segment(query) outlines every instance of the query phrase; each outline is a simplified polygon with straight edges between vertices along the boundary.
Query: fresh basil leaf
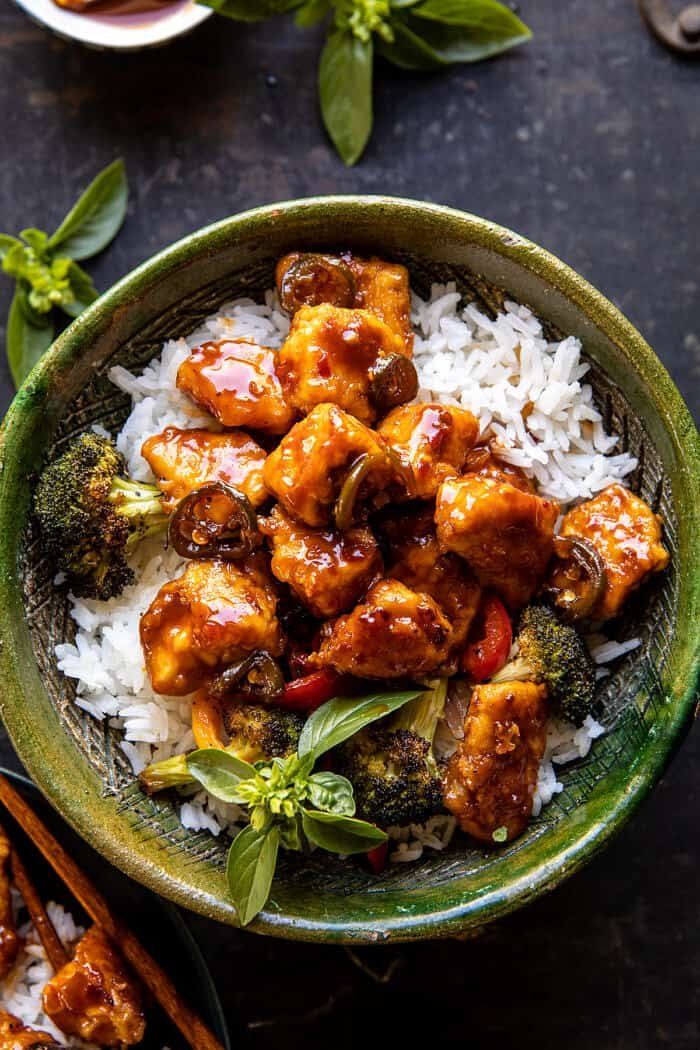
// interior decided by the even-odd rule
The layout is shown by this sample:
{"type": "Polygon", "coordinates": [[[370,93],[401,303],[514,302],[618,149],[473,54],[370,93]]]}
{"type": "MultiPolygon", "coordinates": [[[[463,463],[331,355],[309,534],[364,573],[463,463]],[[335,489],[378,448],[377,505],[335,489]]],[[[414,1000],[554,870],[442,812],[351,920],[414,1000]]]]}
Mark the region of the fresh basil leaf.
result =
{"type": "Polygon", "coordinates": [[[0,259],[1,261],[12,248],[22,247],[21,242],[15,237],[5,234],[0,234],[0,259]]]}
{"type": "Polygon", "coordinates": [[[394,9],[403,9],[415,6],[421,0],[390,0],[390,7],[394,9]]]}
{"type": "Polygon", "coordinates": [[[98,298],[99,294],[95,288],[91,278],[77,263],[71,262],[68,273],[70,285],[74,298],[72,302],[64,304],[61,308],[63,312],[74,318],[78,316],[93,302],[98,298]]]}
{"type": "Polygon", "coordinates": [[[22,292],[17,288],[12,301],[8,317],[6,333],[6,350],[8,362],[15,386],[19,387],[29,372],[53,342],[54,334],[54,324],[50,314],[40,315],[42,324],[38,325],[28,319],[27,312],[22,305],[22,292]]]}
{"type": "Polygon", "coordinates": [[[49,238],[45,232],[35,228],[28,228],[20,231],[20,236],[38,255],[42,255],[47,249],[49,238]]]}
{"type": "Polygon", "coordinates": [[[353,816],[356,809],[352,784],[347,778],[329,771],[321,771],[311,775],[308,779],[309,799],[313,806],[317,809],[341,815],[353,816]]]}
{"type": "Polygon", "coordinates": [[[279,831],[274,826],[262,833],[248,826],[237,835],[230,848],[227,863],[227,878],[230,895],[237,912],[240,925],[244,926],[251,922],[264,906],[268,898],[275,870],[279,845],[279,831]]]}
{"type": "Polygon", "coordinates": [[[128,185],[123,161],[119,158],[97,175],[72,208],[48,242],[50,249],[61,248],[62,253],[76,260],[81,260],[96,254],[104,248],[114,237],[123,223],[126,213],[128,194],[128,185]]]}
{"type": "Polygon", "coordinates": [[[309,841],[327,851],[342,854],[349,854],[368,851],[387,840],[387,834],[372,824],[354,818],[317,811],[303,810],[302,815],[303,830],[309,841]]]}
{"type": "Polygon", "coordinates": [[[306,722],[301,733],[298,746],[298,755],[303,756],[311,753],[316,759],[351,736],[370,723],[398,709],[410,700],[422,694],[422,689],[401,691],[374,693],[364,697],[339,697],[326,702],[313,713],[306,722]]]}
{"type": "Polygon", "coordinates": [[[304,28],[312,26],[321,21],[330,12],[330,4],[329,0],[307,0],[298,8],[295,18],[295,24],[299,27],[304,28]]]}
{"type": "Polygon", "coordinates": [[[219,749],[208,748],[197,750],[187,756],[187,766],[190,773],[202,786],[208,792],[224,802],[239,802],[240,798],[237,789],[240,782],[256,776],[256,771],[254,767],[229,753],[219,749]]]}
{"type": "Polygon", "coordinates": [[[329,35],[321,55],[318,77],[319,96],[323,120],[328,133],[342,160],[349,167],[359,159],[369,139],[373,123],[372,100],[373,49],[372,40],[362,41],[356,37],[350,29],[336,29],[329,35]]]}
{"type": "Polygon", "coordinates": [[[418,36],[446,62],[455,63],[480,61],[525,42],[531,38],[531,31],[513,12],[495,0],[425,0],[401,17],[406,27],[418,36]]]}
{"type": "Polygon", "coordinates": [[[391,42],[380,39],[377,42],[378,51],[383,57],[399,68],[412,71],[428,72],[445,67],[448,63],[443,59],[418,35],[398,19],[392,22],[392,27],[394,38],[391,42]]]}

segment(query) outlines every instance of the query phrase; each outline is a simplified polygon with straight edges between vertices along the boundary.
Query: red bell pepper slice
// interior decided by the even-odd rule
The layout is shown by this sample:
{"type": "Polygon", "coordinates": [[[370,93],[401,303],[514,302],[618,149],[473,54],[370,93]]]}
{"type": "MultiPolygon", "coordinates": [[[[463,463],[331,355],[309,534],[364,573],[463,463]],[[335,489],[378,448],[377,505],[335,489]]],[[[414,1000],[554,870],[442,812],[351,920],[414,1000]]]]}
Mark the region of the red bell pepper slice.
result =
{"type": "Polygon", "coordinates": [[[387,840],[367,852],[366,855],[369,865],[374,874],[380,874],[384,869],[387,862],[389,845],[387,840]]]}
{"type": "Polygon", "coordinates": [[[305,713],[312,712],[327,701],[338,695],[342,695],[343,687],[346,677],[330,669],[323,669],[287,683],[280,697],[275,700],[276,705],[294,711],[305,713]]]}
{"type": "Polygon", "coordinates": [[[462,668],[475,682],[484,682],[498,672],[506,663],[512,643],[512,624],[506,608],[495,594],[488,592],[482,597],[480,606],[471,629],[468,643],[462,655],[462,668]]]}

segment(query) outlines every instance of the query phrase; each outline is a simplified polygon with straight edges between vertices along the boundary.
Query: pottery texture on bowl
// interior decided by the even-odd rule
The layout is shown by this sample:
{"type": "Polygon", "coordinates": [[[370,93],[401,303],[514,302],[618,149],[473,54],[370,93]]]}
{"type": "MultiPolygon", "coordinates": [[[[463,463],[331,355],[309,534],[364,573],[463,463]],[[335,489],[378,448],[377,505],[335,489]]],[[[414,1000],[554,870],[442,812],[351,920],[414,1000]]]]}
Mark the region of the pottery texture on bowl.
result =
{"type": "Polygon", "coordinates": [[[74,686],[57,672],[54,645],[74,635],[66,597],[53,587],[54,569],[46,560],[28,513],[33,478],[46,457],[55,455],[69,439],[96,421],[115,432],[128,414],[129,401],[110,384],[106,373],[115,363],[141,369],[168,339],[187,334],[228,299],[245,294],[257,298],[272,284],[276,257],[294,247],[350,247],[391,257],[409,266],[413,287],[425,296],[432,282],[454,280],[466,297],[491,313],[509,296],[533,307],[555,339],[568,332],[579,336],[593,365],[592,380],[608,428],[621,434],[621,447],[640,458],[633,486],[663,517],[672,566],[632,601],[614,637],[642,636],[643,645],[600,685],[601,720],[608,729],[587,759],[559,771],[564,787],[521,839],[498,851],[483,851],[460,837],[441,855],[428,850],[417,864],[392,866],[378,879],[359,863],[322,856],[284,855],[267,908],[252,928],[288,938],[367,941],[456,933],[483,924],[556,884],[600,847],[656,781],[688,722],[692,706],[700,642],[697,487],[699,471],[698,435],[672,382],[640,336],[606,300],[557,260],[509,231],[447,209],[379,198],[333,198],[262,208],[194,235],[131,274],[72,326],[21,390],[5,425],[0,484],[0,629],[2,633],[3,713],[17,749],[37,782],[74,825],[115,864],[180,903],[230,923],[235,918],[225,893],[225,844],[204,833],[183,832],[170,799],[148,799],[138,790],[116,733],[79,710],[73,703],[74,686]]]}

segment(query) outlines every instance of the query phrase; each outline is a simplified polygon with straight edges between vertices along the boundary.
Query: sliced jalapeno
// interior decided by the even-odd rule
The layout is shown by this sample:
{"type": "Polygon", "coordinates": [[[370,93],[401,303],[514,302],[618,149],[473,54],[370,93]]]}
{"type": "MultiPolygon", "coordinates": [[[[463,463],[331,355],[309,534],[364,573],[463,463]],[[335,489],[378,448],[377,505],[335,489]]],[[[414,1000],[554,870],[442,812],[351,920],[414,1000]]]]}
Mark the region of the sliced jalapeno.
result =
{"type": "Polygon", "coordinates": [[[241,493],[222,482],[216,481],[204,485],[189,494],[181,500],[171,518],[169,526],[169,542],[182,557],[194,559],[215,558],[234,560],[242,558],[251,553],[260,543],[256,515],[248,499],[241,493]]]}
{"type": "Polygon", "coordinates": [[[312,306],[329,303],[335,306],[348,308],[354,305],[356,290],[354,278],[349,268],[341,261],[320,254],[306,253],[296,258],[288,267],[279,281],[279,293],[281,306],[291,316],[304,305],[312,306]]]}
{"type": "Polygon", "coordinates": [[[370,384],[370,396],[374,406],[379,413],[383,414],[400,405],[412,400],[416,395],[418,388],[418,374],[410,358],[398,353],[392,353],[379,358],[373,369],[370,384]]]}
{"type": "Polygon", "coordinates": [[[605,563],[596,548],[589,541],[573,536],[556,536],[554,542],[554,563],[545,592],[559,609],[567,620],[573,621],[583,619],[593,613],[606,588],[607,582],[607,573],[605,563]]]}
{"type": "Polygon", "coordinates": [[[277,661],[270,653],[264,650],[258,650],[237,663],[231,665],[213,679],[209,687],[210,694],[219,699],[237,698],[272,702],[282,694],[285,684],[284,677],[277,661]]]}

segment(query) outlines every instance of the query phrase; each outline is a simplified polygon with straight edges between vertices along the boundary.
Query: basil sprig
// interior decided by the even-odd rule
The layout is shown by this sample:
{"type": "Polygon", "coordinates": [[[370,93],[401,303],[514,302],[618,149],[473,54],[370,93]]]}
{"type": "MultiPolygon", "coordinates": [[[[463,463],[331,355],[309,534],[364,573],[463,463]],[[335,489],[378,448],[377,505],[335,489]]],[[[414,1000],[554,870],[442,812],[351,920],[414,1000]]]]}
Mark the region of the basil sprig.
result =
{"type": "Polygon", "coordinates": [[[532,32],[508,7],[496,0],[198,0],[229,18],[244,22],[263,21],[277,15],[294,12],[296,25],[303,28],[325,21],[327,26],[327,39],[321,53],[318,74],[318,88],[321,111],[326,130],[345,164],[352,165],[361,157],[371,134],[373,121],[372,87],[374,58],[378,54],[401,69],[416,71],[434,71],[454,63],[469,63],[489,58],[529,40],[532,32]]]}
{"type": "Polygon", "coordinates": [[[319,757],[351,736],[360,729],[421,695],[421,690],[376,693],[364,698],[335,698],[318,708],[308,719],[301,734],[297,754],[253,765],[219,749],[200,749],[187,756],[187,767],[190,774],[206,791],[222,801],[247,806],[251,823],[237,835],[230,848],[227,861],[227,877],[230,894],[242,926],[247,925],[264,906],[269,896],[280,847],[290,850],[305,850],[312,844],[330,852],[349,854],[369,851],[386,840],[386,833],[373,825],[355,818],[355,803],[352,784],[344,777],[329,771],[313,772],[313,766],[319,757]]]}
{"type": "Polygon", "coordinates": [[[8,317],[6,333],[7,358],[15,385],[19,386],[30,370],[52,343],[56,329],[55,311],[59,310],[74,319],[98,296],[91,278],[77,263],[102,251],[116,235],[125,217],[128,193],[124,162],[118,159],[102,171],[86,189],[52,235],[35,228],[25,229],[16,237],[0,233],[0,259],[4,273],[15,279],[15,291],[8,317]]]}

